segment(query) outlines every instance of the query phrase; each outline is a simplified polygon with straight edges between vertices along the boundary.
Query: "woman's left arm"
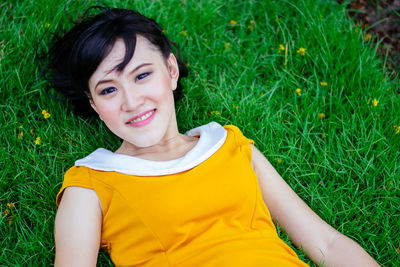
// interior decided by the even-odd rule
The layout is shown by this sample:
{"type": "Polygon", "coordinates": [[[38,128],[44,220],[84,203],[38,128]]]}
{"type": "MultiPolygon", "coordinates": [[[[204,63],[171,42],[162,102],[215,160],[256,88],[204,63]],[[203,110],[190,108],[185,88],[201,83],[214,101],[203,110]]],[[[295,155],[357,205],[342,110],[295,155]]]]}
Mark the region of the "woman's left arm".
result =
{"type": "Polygon", "coordinates": [[[364,250],[355,242],[337,231],[323,220],[306,205],[288,185],[277,172],[261,152],[252,145],[252,164],[258,179],[264,200],[270,212],[273,219],[288,233],[289,237],[296,246],[304,249],[310,259],[318,265],[322,264],[325,266],[379,266],[377,262],[364,250]]]}

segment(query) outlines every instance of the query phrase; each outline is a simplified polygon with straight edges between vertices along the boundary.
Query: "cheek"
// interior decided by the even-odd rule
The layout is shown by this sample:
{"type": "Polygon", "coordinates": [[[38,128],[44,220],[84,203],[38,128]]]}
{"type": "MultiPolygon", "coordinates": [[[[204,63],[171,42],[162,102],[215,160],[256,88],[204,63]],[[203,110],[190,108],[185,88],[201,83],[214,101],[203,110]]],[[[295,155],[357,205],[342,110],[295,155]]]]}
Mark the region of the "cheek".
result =
{"type": "Polygon", "coordinates": [[[113,119],[117,118],[116,114],[118,113],[118,109],[120,109],[115,105],[104,105],[99,104],[101,105],[96,105],[98,116],[107,124],[112,123],[113,119]]]}
{"type": "Polygon", "coordinates": [[[166,97],[172,95],[173,95],[173,91],[174,89],[172,80],[168,77],[163,77],[165,78],[161,80],[160,84],[163,89],[161,93],[162,93],[164,97],[166,97]]]}
{"type": "Polygon", "coordinates": [[[172,100],[173,98],[173,90],[171,87],[171,80],[167,77],[163,77],[159,79],[155,79],[152,83],[147,85],[145,90],[146,92],[145,94],[147,98],[151,99],[156,102],[161,103],[163,104],[169,102],[172,96],[172,100]]]}

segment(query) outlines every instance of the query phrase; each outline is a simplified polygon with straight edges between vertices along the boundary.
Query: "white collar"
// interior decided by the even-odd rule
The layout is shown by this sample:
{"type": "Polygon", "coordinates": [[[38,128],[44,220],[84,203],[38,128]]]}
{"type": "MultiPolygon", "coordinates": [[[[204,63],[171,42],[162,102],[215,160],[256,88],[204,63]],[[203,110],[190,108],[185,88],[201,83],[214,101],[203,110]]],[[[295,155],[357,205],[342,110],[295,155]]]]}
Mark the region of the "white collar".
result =
{"type": "Polygon", "coordinates": [[[215,122],[211,122],[207,124],[193,129],[185,133],[187,136],[200,136],[200,137],[196,145],[186,154],[182,157],[174,160],[166,161],[154,161],[142,159],[127,155],[115,153],[103,148],[99,148],[86,157],[78,160],[75,162],[75,166],[85,166],[92,169],[103,171],[114,171],[130,175],[141,176],[158,176],[172,174],[182,172],[193,168],[206,160],[210,157],[222,146],[226,139],[227,132],[222,126],[215,122]]]}

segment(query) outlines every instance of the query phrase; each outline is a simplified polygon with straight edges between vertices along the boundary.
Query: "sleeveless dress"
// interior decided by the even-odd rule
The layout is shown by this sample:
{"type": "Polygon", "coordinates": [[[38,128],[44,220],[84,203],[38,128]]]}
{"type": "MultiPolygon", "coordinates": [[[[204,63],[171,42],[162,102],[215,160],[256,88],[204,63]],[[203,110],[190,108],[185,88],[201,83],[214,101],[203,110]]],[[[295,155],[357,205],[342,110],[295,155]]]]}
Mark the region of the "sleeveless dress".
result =
{"type": "Polygon", "coordinates": [[[279,238],[267,208],[263,200],[256,176],[251,165],[251,148],[249,144],[254,142],[245,137],[236,126],[222,126],[213,122],[189,131],[188,135],[199,136],[198,144],[181,159],[163,162],[150,161],[115,153],[100,148],[87,157],[78,161],[65,175],[63,184],[57,196],[57,205],[61,201],[63,190],[70,186],[78,186],[95,190],[101,202],[103,215],[101,238],[101,246],[108,251],[115,266],[177,266],[181,267],[214,266],[244,267],[249,266],[308,266],[300,260],[292,249],[279,238]]]}

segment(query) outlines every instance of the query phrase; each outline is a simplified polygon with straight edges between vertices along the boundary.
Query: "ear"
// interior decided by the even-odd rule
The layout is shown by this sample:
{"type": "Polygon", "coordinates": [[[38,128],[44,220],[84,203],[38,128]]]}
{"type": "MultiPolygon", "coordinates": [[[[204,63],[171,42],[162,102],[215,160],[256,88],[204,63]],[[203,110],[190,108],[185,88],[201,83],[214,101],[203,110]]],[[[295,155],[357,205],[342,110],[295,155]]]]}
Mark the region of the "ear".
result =
{"type": "MultiPolygon", "coordinates": [[[[90,104],[94,111],[98,114],[98,111],[94,102],[92,98],[90,93],[86,93],[86,94],[88,98],[88,100],[90,104]]],[[[101,120],[100,114],[99,117],[101,120]]]]}
{"type": "Polygon", "coordinates": [[[174,91],[177,87],[177,84],[179,76],[179,69],[178,65],[177,60],[173,53],[170,53],[169,57],[167,59],[167,66],[171,79],[171,85],[174,91]]]}
{"type": "Polygon", "coordinates": [[[97,114],[98,112],[96,106],[91,98],[90,100],[89,98],[89,102],[91,106],[95,111],[97,114]]]}

